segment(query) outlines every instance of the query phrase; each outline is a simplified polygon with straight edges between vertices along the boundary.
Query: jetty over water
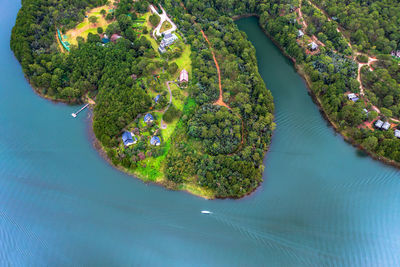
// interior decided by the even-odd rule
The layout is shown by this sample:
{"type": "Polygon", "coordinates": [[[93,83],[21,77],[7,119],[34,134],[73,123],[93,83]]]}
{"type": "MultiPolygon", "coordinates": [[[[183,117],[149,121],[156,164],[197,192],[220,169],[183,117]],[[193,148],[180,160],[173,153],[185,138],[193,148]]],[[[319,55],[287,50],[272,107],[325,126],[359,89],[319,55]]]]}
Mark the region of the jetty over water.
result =
{"type": "Polygon", "coordinates": [[[72,117],[76,118],[79,113],[89,106],[89,104],[85,104],[84,106],[74,113],[71,114],[72,117]]]}

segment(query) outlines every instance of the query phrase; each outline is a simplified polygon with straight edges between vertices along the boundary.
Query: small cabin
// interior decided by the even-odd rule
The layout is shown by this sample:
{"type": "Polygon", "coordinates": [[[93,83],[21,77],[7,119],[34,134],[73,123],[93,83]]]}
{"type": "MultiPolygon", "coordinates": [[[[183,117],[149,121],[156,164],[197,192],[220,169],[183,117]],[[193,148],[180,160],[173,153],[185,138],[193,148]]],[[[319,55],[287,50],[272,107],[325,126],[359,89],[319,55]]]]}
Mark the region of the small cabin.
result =
{"type": "Polygon", "coordinates": [[[159,94],[154,98],[154,102],[157,103],[158,103],[159,99],[160,99],[160,95],[159,94]]]}
{"type": "Polygon", "coordinates": [[[122,140],[124,144],[126,147],[136,143],[137,142],[137,138],[130,132],[126,131],[122,134],[122,140]]]}
{"type": "Polygon", "coordinates": [[[165,45],[160,45],[158,49],[158,51],[162,54],[166,52],[166,50],[164,46],[165,45]]]}
{"type": "Polygon", "coordinates": [[[396,129],[395,129],[394,133],[395,137],[400,138],[400,130],[396,129]]]}
{"type": "Polygon", "coordinates": [[[110,41],[109,36],[108,38],[107,34],[104,34],[101,40],[102,43],[105,44],[109,43],[110,41]]]}
{"type": "Polygon", "coordinates": [[[188,72],[184,69],[180,72],[179,81],[180,83],[187,82],[189,81],[188,72]]]}
{"type": "Polygon", "coordinates": [[[311,42],[309,45],[309,46],[312,52],[313,51],[314,51],[318,49],[318,46],[315,42],[311,42]]]}
{"type": "Polygon", "coordinates": [[[382,123],[384,122],[378,119],[375,123],[376,124],[374,124],[376,128],[381,129],[384,123],[382,123]]]}
{"type": "Polygon", "coordinates": [[[348,99],[353,101],[354,102],[358,101],[359,99],[356,94],[352,93],[351,93],[347,95],[348,99]]]}
{"type": "Polygon", "coordinates": [[[304,36],[304,32],[302,30],[298,30],[297,38],[302,38],[304,36]]]}
{"type": "Polygon", "coordinates": [[[382,126],[382,129],[387,131],[388,130],[390,129],[391,125],[389,122],[385,122],[382,126]]]}
{"type": "Polygon", "coordinates": [[[150,144],[154,146],[160,146],[161,142],[160,138],[157,136],[153,136],[150,141],[150,144]]]}
{"type": "Polygon", "coordinates": [[[102,43],[105,44],[109,43],[110,42],[109,38],[103,37],[101,40],[102,43]]]}
{"type": "Polygon", "coordinates": [[[364,114],[368,115],[369,113],[369,111],[368,110],[364,108],[363,110],[364,114]]]}
{"type": "Polygon", "coordinates": [[[154,121],[154,117],[149,113],[145,115],[144,118],[144,122],[146,123],[150,123],[154,121]]]}

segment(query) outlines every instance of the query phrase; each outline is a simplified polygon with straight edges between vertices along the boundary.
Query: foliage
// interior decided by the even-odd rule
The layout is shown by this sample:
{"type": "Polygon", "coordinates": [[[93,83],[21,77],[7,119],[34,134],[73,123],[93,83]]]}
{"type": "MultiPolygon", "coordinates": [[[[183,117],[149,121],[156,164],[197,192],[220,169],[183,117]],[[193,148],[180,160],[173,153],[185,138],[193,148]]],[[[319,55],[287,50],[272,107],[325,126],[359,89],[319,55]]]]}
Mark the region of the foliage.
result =
{"type": "Polygon", "coordinates": [[[241,141],[241,120],[225,107],[206,104],[201,107],[196,113],[188,124],[188,134],[203,141],[203,148],[209,153],[213,155],[224,154],[229,154],[235,151],[238,147],[241,141]]]}
{"type": "Polygon", "coordinates": [[[160,21],[160,17],[156,14],[152,14],[149,18],[150,23],[154,26],[157,26],[158,25],[160,21]]]}

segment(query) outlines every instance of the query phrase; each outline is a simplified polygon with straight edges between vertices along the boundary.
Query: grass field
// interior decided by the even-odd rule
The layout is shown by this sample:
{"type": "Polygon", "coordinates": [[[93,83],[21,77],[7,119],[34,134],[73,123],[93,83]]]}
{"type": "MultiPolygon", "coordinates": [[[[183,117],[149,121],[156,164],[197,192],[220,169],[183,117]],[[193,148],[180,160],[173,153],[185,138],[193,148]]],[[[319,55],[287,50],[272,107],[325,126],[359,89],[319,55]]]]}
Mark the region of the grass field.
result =
{"type": "Polygon", "coordinates": [[[185,45],[184,51],[180,57],[170,62],[175,62],[178,66],[179,68],[177,69],[181,70],[184,69],[188,71],[190,77],[190,75],[192,71],[190,55],[191,57],[191,48],[189,44],[185,45]]]}

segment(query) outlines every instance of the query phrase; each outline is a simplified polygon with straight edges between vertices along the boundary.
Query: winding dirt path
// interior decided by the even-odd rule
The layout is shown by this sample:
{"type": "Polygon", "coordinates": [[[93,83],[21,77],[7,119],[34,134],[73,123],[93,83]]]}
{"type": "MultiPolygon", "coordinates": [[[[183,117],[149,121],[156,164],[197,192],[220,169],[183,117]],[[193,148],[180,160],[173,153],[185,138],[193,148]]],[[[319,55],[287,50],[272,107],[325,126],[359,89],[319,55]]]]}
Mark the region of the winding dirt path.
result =
{"type": "Polygon", "coordinates": [[[217,70],[219,87],[219,96],[218,100],[214,102],[214,105],[218,105],[226,107],[229,109],[231,109],[223,100],[223,93],[221,81],[221,77],[219,65],[214,52],[211,44],[204,32],[203,30],[200,30],[202,34],[202,35],[208,44],[213,57],[214,62],[217,70]]]}

